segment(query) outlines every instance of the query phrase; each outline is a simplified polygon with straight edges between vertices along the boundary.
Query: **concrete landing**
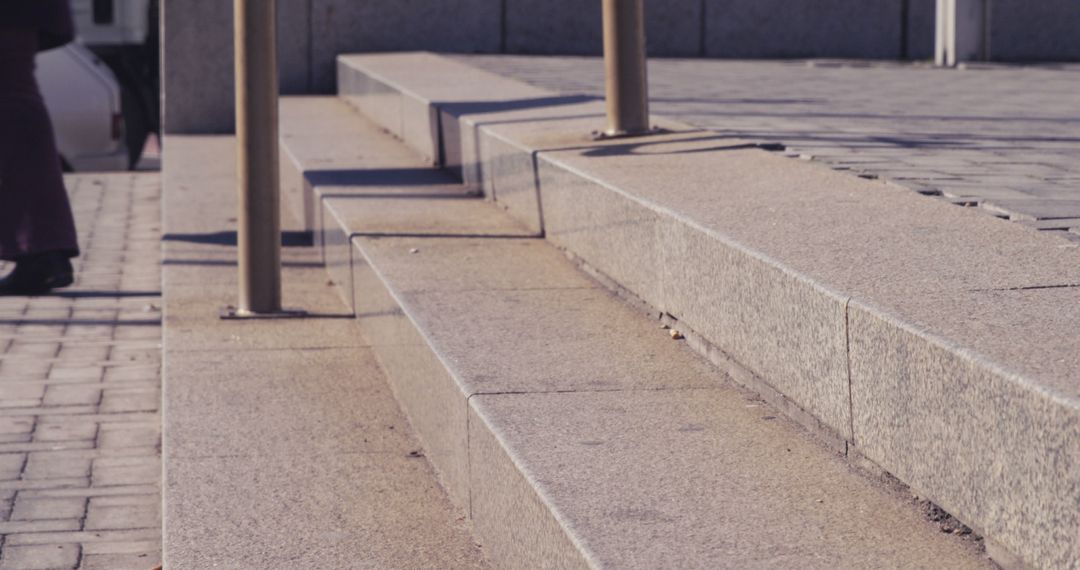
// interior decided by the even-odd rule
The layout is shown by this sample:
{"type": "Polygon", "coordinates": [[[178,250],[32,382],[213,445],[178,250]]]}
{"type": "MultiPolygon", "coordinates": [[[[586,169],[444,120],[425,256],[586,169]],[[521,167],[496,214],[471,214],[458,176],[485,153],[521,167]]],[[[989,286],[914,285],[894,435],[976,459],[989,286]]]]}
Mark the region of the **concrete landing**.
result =
{"type": "Polygon", "coordinates": [[[685,332],[699,350],[794,418],[840,446],[852,459],[868,459],[1034,567],[1072,568],[1080,561],[1080,475],[1075,467],[1080,461],[1080,357],[1074,342],[1080,279],[1080,246],[911,192],[907,189],[769,153],[746,141],[659,119],[670,132],[656,137],[594,143],[587,133],[603,126],[602,103],[589,97],[561,95],[428,54],[378,54],[338,58],[342,98],[387,125],[424,125],[392,131],[416,150],[453,168],[458,156],[463,177],[521,223],[543,235],[616,290],[643,303],[685,332]]]}
{"type": "Polygon", "coordinates": [[[405,417],[398,408],[370,347],[327,281],[318,250],[308,247],[284,247],[285,302],[314,314],[303,320],[224,322],[217,319],[217,309],[235,301],[233,142],[229,137],[172,137],[166,139],[164,230],[164,450],[165,474],[164,553],[166,569],[368,568],[488,568],[464,516],[449,502],[405,417]]]}
{"type": "MultiPolygon", "coordinates": [[[[422,185],[403,184],[399,194],[373,200],[362,194],[322,198],[324,246],[333,281],[353,303],[357,320],[452,500],[472,519],[479,541],[496,566],[510,568],[741,568],[992,567],[975,542],[941,532],[899,488],[868,479],[754,395],[742,389],[664,328],[609,292],[548,243],[528,235],[501,235],[521,224],[488,200],[432,198],[422,185]],[[418,232],[449,202],[460,209],[454,231],[418,232]],[[471,231],[464,227],[470,219],[479,225],[471,231]]],[[[371,124],[351,134],[358,143],[405,147],[371,124]]],[[[374,158],[355,167],[379,173],[384,167],[374,158]]],[[[317,141],[308,141],[304,154],[319,155],[317,141]]],[[[317,178],[318,164],[307,167],[317,178]]]]}

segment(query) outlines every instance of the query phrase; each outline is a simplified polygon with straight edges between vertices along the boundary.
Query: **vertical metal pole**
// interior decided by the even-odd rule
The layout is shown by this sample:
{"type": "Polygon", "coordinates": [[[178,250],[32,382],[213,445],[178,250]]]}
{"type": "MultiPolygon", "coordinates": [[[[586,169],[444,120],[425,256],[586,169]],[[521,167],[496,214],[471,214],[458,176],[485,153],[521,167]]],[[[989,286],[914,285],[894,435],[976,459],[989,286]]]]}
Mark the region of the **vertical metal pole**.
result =
{"type": "Polygon", "coordinates": [[[647,133],[650,129],[649,121],[644,14],[643,0],[603,0],[603,32],[608,128],[605,134],[609,136],[617,136],[647,133]]]}
{"type": "Polygon", "coordinates": [[[278,82],[276,54],[276,0],[234,0],[235,84],[236,103],[237,181],[239,204],[238,248],[239,252],[239,315],[276,313],[281,311],[281,270],[278,162],[278,82]]]}
{"type": "Polygon", "coordinates": [[[989,28],[990,0],[937,0],[935,63],[940,66],[955,66],[960,62],[985,60],[989,59],[989,28]]]}

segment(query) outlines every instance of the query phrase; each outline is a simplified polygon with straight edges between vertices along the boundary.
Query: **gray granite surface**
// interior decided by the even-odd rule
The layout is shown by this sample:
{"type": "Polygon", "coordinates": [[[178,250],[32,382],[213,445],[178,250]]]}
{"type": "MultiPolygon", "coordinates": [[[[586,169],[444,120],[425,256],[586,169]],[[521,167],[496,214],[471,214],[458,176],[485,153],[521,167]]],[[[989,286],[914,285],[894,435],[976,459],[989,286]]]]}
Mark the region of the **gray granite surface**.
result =
{"type": "MultiPolygon", "coordinates": [[[[1077,158],[1080,125],[1075,118],[1075,93],[1080,91],[1080,69],[1069,65],[1025,67],[985,66],[962,70],[938,70],[919,65],[822,61],[761,62],[655,59],[650,62],[651,110],[655,113],[697,125],[729,137],[785,144],[788,154],[821,162],[854,175],[884,178],[912,189],[983,209],[989,214],[1018,219],[1074,218],[1080,216],[1080,162],[1077,158]]],[[[562,93],[603,96],[603,70],[599,59],[567,57],[466,56],[459,60],[562,93]]],[[[1075,234],[1057,231],[1063,239],[1076,240],[1075,234]]]]}

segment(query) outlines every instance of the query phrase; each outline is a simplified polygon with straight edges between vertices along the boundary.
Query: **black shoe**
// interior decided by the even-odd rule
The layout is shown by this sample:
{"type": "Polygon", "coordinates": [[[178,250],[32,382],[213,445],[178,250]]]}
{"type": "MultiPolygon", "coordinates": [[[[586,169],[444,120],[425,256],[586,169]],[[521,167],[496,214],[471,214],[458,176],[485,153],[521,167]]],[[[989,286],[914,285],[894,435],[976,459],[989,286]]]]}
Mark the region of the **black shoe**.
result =
{"type": "Polygon", "coordinates": [[[55,289],[69,286],[74,282],[73,269],[69,257],[61,253],[52,252],[23,257],[17,260],[15,269],[0,281],[0,296],[29,295],[43,294],[55,289]]]}

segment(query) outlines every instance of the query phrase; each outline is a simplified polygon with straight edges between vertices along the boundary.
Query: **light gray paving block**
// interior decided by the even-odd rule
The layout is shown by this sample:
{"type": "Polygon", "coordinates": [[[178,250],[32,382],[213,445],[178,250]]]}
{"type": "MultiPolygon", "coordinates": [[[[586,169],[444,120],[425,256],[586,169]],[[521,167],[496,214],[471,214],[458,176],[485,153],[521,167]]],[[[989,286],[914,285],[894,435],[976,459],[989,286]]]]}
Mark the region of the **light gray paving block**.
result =
{"type": "Polygon", "coordinates": [[[80,558],[80,546],[76,544],[56,544],[54,545],[17,546],[6,546],[0,563],[0,567],[4,570],[50,570],[59,568],[68,569],[75,568],[80,558]]]}
{"type": "Polygon", "coordinates": [[[141,425],[111,424],[107,423],[100,426],[97,436],[97,448],[102,449],[157,447],[161,442],[161,431],[159,425],[141,425]]]}
{"type": "Polygon", "coordinates": [[[901,44],[901,19],[900,0],[885,0],[869,3],[852,0],[827,0],[794,2],[750,0],[707,0],[705,7],[706,29],[706,52],[709,56],[733,58],[762,57],[835,57],[898,58],[901,44]]]}
{"type": "Polygon", "coordinates": [[[986,201],[983,206],[992,209],[1001,211],[1013,215],[1018,219],[1035,220],[1076,218],[1080,216],[1080,199],[1044,199],[994,199],[986,201]]]}
{"type": "Polygon", "coordinates": [[[334,72],[332,58],[339,54],[379,51],[431,50],[457,52],[495,52],[499,50],[500,36],[500,8],[497,0],[451,0],[435,4],[413,1],[385,3],[360,3],[343,0],[312,0],[312,43],[311,47],[313,87],[316,91],[329,92],[333,87],[334,72]]]}
{"type": "Polygon", "coordinates": [[[160,506],[160,503],[155,497],[146,495],[131,495],[127,496],[122,495],[118,496],[114,496],[94,497],[90,499],[91,505],[104,507],[123,506],[156,505],[160,506]]]}
{"type": "Polygon", "coordinates": [[[160,407],[160,394],[159,389],[155,386],[149,388],[104,389],[99,409],[101,413],[150,412],[157,411],[160,407]]]}
{"type": "Polygon", "coordinates": [[[42,480],[86,477],[90,475],[90,459],[68,457],[63,454],[56,454],[40,452],[30,452],[22,477],[26,480],[42,480]]]}
{"type": "Polygon", "coordinates": [[[99,401],[101,397],[101,386],[74,384],[76,385],[50,385],[45,392],[43,403],[45,405],[96,405],[99,401]]]}
{"type": "Polygon", "coordinates": [[[101,457],[93,460],[92,479],[95,485],[106,486],[157,484],[161,477],[161,463],[160,458],[152,456],[136,456],[134,457],[101,457]]]}
{"type": "Polygon", "coordinates": [[[152,564],[156,564],[161,560],[160,551],[156,552],[151,551],[134,554],[83,554],[80,570],[144,570],[152,564]]]}
{"type": "Polygon", "coordinates": [[[5,435],[12,435],[19,436],[24,435],[29,436],[34,427],[34,422],[32,418],[9,417],[4,417],[0,416],[0,434],[5,435]]]}
{"type": "Polygon", "coordinates": [[[1080,557],[1074,537],[1080,523],[1073,505],[1080,501],[1077,465],[1080,460],[1080,391],[1075,374],[1080,367],[1071,332],[1078,317],[1080,294],[1075,287],[933,294],[915,298],[890,311],[855,302],[850,312],[852,387],[856,448],[958,517],[973,524],[1034,567],[1068,567],[1080,557]]]}
{"type": "Polygon", "coordinates": [[[19,493],[21,497],[50,498],[69,498],[74,497],[83,498],[103,496],[130,495],[143,495],[158,496],[160,485],[154,484],[152,485],[130,485],[89,488],[57,488],[24,490],[19,493]]]}
{"type": "Polygon", "coordinates": [[[45,520],[27,521],[13,521],[0,523],[0,533],[7,535],[10,534],[21,534],[47,532],[78,531],[81,527],[81,520],[77,519],[43,519],[45,520]]]}
{"type": "Polygon", "coordinates": [[[18,384],[4,383],[0,385],[0,400],[9,407],[17,405],[22,406],[34,406],[38,405],[45,392],[45,385],[41,384],[18,384]]]}
{"type": "Polygon", "coordinates": [[[117,530],[141,528],[157,528],[161,526],[160,503],[154,503],[138,505],[101,505],[91,502],[87,512],[84,528],[88,530],[117,530]]]}
{"type": "Polygon", "coordinates": [[[123,382],[135,384],[136,383],[147,385],[157,385],[160,373],[160,364],[156,362],[155,363],[146,365],[121,365],[108,367],[105,372],[105,383],[118,383],[123,382]]]}
{"type": "Polygon", "coordinates": [[[76,380],[97,381],[102,379],[102,367],[98,366],[73,366],[60,363],[52,367],[49,371],[49,380],[76,380]]]}
{"type": "Polygon", "coordinates": [[[11,521],[34,521],[52,519],[82,519],[86,513],[87,500],[81,497],[59,498],[42,498],[21,496],[16,499],[11,517],[11,521]]]}
{"type": "Polygon", "coordinates": [[[746,395],[728,384],[705,390],[590,392],[477,396],[471,400],[472,470],[474,484],[473,514],[479,536],[492,544],[509,545],[488,553],[505,566],[528,565],[529,560],[553,560],[551,567],[643,567],[722,568],[925,566],[988,568],[992,565],[966,545],[925,521],[913,505],[902,501],[889,489],[870,485],[839,458],[805,438],[792,424],[769,415],[766,407],[748,406],[746,395]]]}
{"type": "Polygon", "coordinates": [[[108,555],[121,554],[128,555],[132,554],[137,555],[141,553],[153,553],[160,558],[160,550],[161,544],[160,540],[128,540],[119,542],[94,542],[83,545],[84,561],[86,557],[97,555],[108,555]]]}
{"type": "Polygon", "coordinates": [[[160,529],[134,529],[136,530],[87,532],[83,531],[30,533],[8,536],[5,545],[15,546],[50,545],[54,547],[58,544],[81,543],[85,546],[94,543],[140,542],[159,539],[161,534],[160,529]]]}
{"type": "Polygon", "coordinates": [[[26,458],[25,454],[21,453],[5,453],[0,455],[0,480],[14,480],[19,479],[22,473],[26,458]]]}

